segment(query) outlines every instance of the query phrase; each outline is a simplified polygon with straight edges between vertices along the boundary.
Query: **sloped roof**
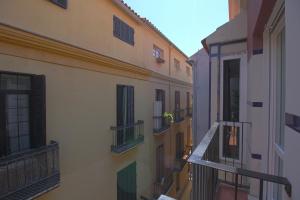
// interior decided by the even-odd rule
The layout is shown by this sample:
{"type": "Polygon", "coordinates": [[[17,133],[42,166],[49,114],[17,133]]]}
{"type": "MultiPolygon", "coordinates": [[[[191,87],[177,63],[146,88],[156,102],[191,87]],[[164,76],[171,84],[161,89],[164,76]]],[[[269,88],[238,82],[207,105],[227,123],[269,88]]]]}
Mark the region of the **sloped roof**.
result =
{"type": "Polygon", "coordinates": [[[126,3],[122,0],[113,0],[114,2],[118,4],[121,3],[121,5],[124,5],[120,8],[126,9],[125,10],[128,14],[131,13],[134,17],[138,19],[143,23],[149,27],[164,39],[169,43],[178,51],[184,56],[187,58],[189,57],[181,50],[170,40],[154,25],[151,21],[144,17],[142,17],[136,12],[126,3]]]}

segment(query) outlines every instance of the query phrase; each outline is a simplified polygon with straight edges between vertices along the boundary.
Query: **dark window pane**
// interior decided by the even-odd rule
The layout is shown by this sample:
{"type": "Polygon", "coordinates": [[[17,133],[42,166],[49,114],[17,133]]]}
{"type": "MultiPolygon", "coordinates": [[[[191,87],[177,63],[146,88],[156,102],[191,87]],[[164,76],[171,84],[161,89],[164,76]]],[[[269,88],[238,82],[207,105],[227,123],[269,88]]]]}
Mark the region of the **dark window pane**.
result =
{"type": "Polygon", "coordinates": [[[14,153],[19,151],[19,140],[16,136],[16,138],[14,137],[9,139],[10,143],[9,145],[10,153],[14,153]]]}
{"type": "Polygon", "coordinates": [[[17,114],[18,110],[17,109],[9,108],[11,109],[7,109],[7,122],[8,124],[12,123],[16,123],[18,120],[17,114]]]}
{"type": "Polygon", "coordinates": [[[5,74],[1,74],[1,89],[16,89],[18,88],[17,79],[17,75],[5,74]]]}
{"type": "Polygon", "coordinates": [[[7,128],[8,136],[13,137],[17,137],[18,135],[18,124],[16,123],[9,123],[7,126],[7,128]]]}
{"type": "Polygon", "coordinates": [[[30,148],[30,139],[29,135],[23,135],[25,136],[20,136],[19,141],[20,139],[20,150],[25,150],[30,148]]]}
{"type": "Polygon", "coordinates": [[[240,86],[240,62],[239,58],[234,60],[228,60],[224,61],[224,71],[223,76],[224,74],[223,91],[223,120],[226,121],[239,121],[239,108],[240,86]]]}
{"type": "Polygon", "coordinates": [[[30,90],[31,86],[31,80],[29,76],[18,76],[18,89],[21,90],[30,90]]]}
{"type": "Polygon", "coordinates": [[[18,96],[16,95],[7,95],[6,98],[6,106],[8,109],[12,108],[16,109],[17,107],[18,100],[18,96]]]}

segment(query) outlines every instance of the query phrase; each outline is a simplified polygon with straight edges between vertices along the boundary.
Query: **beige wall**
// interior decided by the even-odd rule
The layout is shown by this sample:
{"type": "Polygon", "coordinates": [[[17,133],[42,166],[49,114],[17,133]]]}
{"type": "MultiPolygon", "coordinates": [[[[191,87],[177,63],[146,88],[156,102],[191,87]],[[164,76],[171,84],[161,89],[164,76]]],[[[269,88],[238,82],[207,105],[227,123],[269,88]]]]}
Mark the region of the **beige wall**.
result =
{"type": "MultiPolygon", "coordinates": [[[[142,78],[130,78],[118,75],[113,75],[108,72],[99,72],[71,67],[55,63],[55,59],[50,62],[42,60],[42,56],[38,61],[36,58],[40,52],[19,47],[2,43],[0,50],[0,70],[20,72],[35,74],[42,74],[46,75],[47,123],[47,141],[54,140],[59,142],[60,148],[61,187],[41,197],[41,199],[94,199],[99,196],[103,199],[116,199],[116,175],[118,171],[132,162],[137,161],[137,174],[138,195],[152,196],[152,186],[155,176],[155,139],[153,135],[153,103],[155,96],[155,89],[165,89],[167,100],[170,95],[168,91],[169,83],[161,80],[157,82],[142,78]],[[109,150],[112,143],[112,134],[109,127],[116,125],[116,84],[134,85],[135,91],[135,120],[145,120],[144,143],[139,145],[134,149],[122,155],[115,155],[109,150]],[[23,55],[24,50],[29,54],[23,55]],[[8,50],[14,48],[14,52],[8,50]]],[[[176,90],[180,90],[183,95],[192,88],[176,86],[176,90]]],[[[43,57],[64,59],[56,55],[50,55],[44,51],[43,57]]],[[[67,57],[64,61],[71,65],[75,60],[67,57]]],[[[174,98],[171,94],[171,103],[173,104],[174,98]]],[[[165,143],[169,142],[166,135],[165,143]]],[[[185,97],[181,97],[183,103],[185,97]]],[[[174,159],[175,154],[171,153],[174,159]]],[[[87,65],[91,63],[81,63],[87,65]]],[[[172,94],[174,89],[172,85],[172,94]]]]}
{"type": "Polygon", "coordinates": [[[184,81],[192,83],[192,76],[187,76],[185,68],[187,57],[181,53],[146,24],[141,22],[139,23],[114,4],[111,0],[90,0],[88,4],[85,1],[75,0],[68,2],[68,9],[63,9],[48,1],[42,1],[32,0],[24,1],[13,0],[9,1],[2,1],[0,5],[0,23],[7,24],[30,32],[48,37],[69,44],[130,63],[140,67],[146,68],[165,75],[169,75],[169,67],[174,63],[171,55],[171,65],[169,61],[170,50],[176,54],[177,59],[181,61],[182,66],[182,71],[171,76],[184,81]],[[113,15],[115,15],[135,29],[135,45],[132,46],[124,42],[113,36],[113,15]],[[157,45],[164,50],[165,56],[165,63],[161,64],[157,64],[152,54],[153,44],[157,45]]]}
{"type": "Polygon", "coordinates": [[[151,198],[153,194],[153,185],[156,175],[156,147],[164,142],[165,148],[165,162],[166,168],[173,168],[175,156],[176,133],[180,131],[184,133],[186,139],[188,120],[172,126],[168,131],[157,137],[153,135],[153,105],[155,97],[155,89],[163,89],[166,93],[166,111],[174,111],[175,90],[180,91],[181,97],[181,108],[186,110],[186,94],[188,90],[192,96],[192,73],[189,77],[185,67],[191,68],[186,62],[187,58],[176,48],[147,25],[134,20],[109,0],[91,0],[87,3],[79,0],[68,1],[68,9],[63,9],[48,1],[29,0],[25,1],[12,0],[0,2],[0,71],[22,72],[32,74],[42,74],[46,76],[47,139],[47,141],[54,140],[60,144],[60,159],[61,181],[60,187],[40,197],[39,199],[117,199],[117,172],[133,162],[137,161],[137,197],[144,196],[151,198]],[[111,153],[112,135],[110,127],[116,125],[116,84],[134,85],[135,94],[135,120],[144,120],[144,142],[133,149],[121,155],[111,153]],[[117,16],[135,29],[135,45],[131,46],[113,36],[113,15],[117,16]],[[152,54],[154,44],[164,50],[164,63],[158,64],[152,54]],[[174,68],[174,57],[180,61],[181,65],[180,71],[174,68]]]}

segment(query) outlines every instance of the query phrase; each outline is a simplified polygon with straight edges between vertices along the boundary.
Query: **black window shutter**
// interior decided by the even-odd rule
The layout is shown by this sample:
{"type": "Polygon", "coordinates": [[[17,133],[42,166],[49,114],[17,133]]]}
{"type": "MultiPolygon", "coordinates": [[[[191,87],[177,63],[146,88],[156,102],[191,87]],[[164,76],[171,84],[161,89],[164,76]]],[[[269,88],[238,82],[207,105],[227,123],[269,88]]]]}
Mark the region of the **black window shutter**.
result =
{"type": "Polygon", "coordinates": [[[31,117],[30,115],[31,121],[31,144],[32,148],[37,148],[46,145],[46,85],[45,76],[43,75],[37,75],[32,77],[32,94],[30,97],[31,117]]]}
{"type": "Polygon", "coordinates": [[[7,149],[6,144],[7,140],[6,135],[6,123],[5,106],[5,97],[6,96],[2,95],[0,97],[0,157],[5,156],[7,153],[7,149]]]}
{"type": "Polygon", "coordinates": [[[67,0],[51,0],[52,2],[61,7],[65,9],[67,9],[67,0]]]}
{"type": "Polygon", "coordinates": [[[123,102],[124,90],[124,86],[118,85],[117,86],[117,126],[122,126],[124,125],[123,122],[124,121],[123,116],[123,110],[124,110],[123,106],[124,106],[123,102]]]}
{"type": "Polygon", "coordinates": [[[127,103],[127,112],[128,110],[127,115],[128,115],[127,118],[128,120],[127,125],[133,125],[134,123],[134,87],[132,86],[128,86],[127,103]]]}

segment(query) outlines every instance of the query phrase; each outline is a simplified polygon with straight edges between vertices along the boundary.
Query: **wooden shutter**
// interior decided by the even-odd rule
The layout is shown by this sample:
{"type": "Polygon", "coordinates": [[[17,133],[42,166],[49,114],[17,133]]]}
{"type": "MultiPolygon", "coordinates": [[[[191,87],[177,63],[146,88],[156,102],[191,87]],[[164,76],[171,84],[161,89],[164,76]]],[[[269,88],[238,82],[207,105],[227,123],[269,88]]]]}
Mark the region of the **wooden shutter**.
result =
{"type": "Polygon", "coordinates": [[[124,124],[123,125],[124,120],[123,115],[124,106],[123,102],[124,90],[124,86],[118,85],[117,86],[117,126],[123,126],[124,124]]]}
{"type": "Polygon", "coordinates": [[[126,120],[127,118],[127,123],[126,125],[130,127],[130,128],[126,130],[126,141],[134,140],[135,135],[134,118],[134,87],[130,86],[127,86],[127,113],[126,120]]]}
{"type": "Polygon", "coordinates": [[[131,45],[134,45],[134,29],[120,19],[116,16],[113,16],[113,35],[123,41],[131,45]]]}
{"type": "MultiPolygon", "coordinates": [[[[116,112],[117,118],[117,127],[121,127],[125,126],[124,121],[124,104],[123,100],[124,96],[124,86],[120,85],[117,85],[117,106],[116,104],[117,110],[117,114],[116,112]]],[[[117,145],[119,145],[123,144],[124,136],[123,131],[122,129],[118,129],[117,134],[117,145]]]]}
{"type": "Polygon", "coordinates": [[[136,181],[136,162],[133,163],[129,165],[129,166],[118,172],[117,177],[117,200],[136,200],[136,186],[137,188],[136,181]]]}
{"type": "Polygon", "coordinates": [[[52,2],[61,7],[66,9],[67,7],[67,0],[51,0],[52,2]]]}
{"type": "Polygon", "coordinates": [[[132,86],[128,86],[127,89],[127,93],[128,91],[127,96],[127,125],[133,125],[134,123],[134,87],[132,86]]]}
{"type": "Polygon", "coordinates": [[[30,97],[30,109],[31,129],[31,147],[34,148],[40,147],[46,145],[46,89],[45,76],[43,75],[37,75],[32,77],[32,84],[31,88],[32,90],[32,94],[30,97]]]}
{"type": "Polygon", "coordinates": [[[121,23],[119,19],[115,16],[113,16],[113,23],[114,25],[113,30],[114,28],[113,32],[114,36],[119,37],[120,37],[121,33],[120,35],[121,29],[121,23]]]}
{"type": "Polygon", "coordinates": [[[5,97],[4,95],[0,95],[0,157],[5,156],[7,153],[7,145],[6,128],[6,123],[5,106],[5,97]]]}

